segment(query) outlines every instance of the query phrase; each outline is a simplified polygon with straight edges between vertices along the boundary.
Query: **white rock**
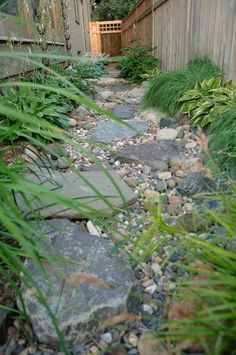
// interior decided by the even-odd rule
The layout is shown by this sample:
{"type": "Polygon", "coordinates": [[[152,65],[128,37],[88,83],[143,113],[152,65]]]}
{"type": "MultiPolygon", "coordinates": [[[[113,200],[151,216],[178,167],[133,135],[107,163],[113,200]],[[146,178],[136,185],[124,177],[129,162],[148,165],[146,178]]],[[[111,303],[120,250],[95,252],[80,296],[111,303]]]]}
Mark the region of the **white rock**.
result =
{"type": "Polygon", "coordinates": [[[101,232],[99,228],[94,225],[91,221],[88,221],[86,225],[88,231],[91,235],[100,236],[101,234],[101,232]]]}
{"type": "Polygon", "coordinates": [[[130,332],[128,339],[129,343],[134,347],[137,347],[138,343],[138,338],[135,334],[131,333],[130,332]]]}
{"type": "Polygon", "coordinates": [[[166,128],[159,130],[157,133],[157,139],[160,140],[175,140],[177,138],[178,132],[176,129],[170,128],[166,128]]]}
{"type": "Polygon", "coordinates": [[[161,266],[159,264],[155,263],[154,262],[151,266],[151,269],[155,272],[153,273],[162,274],[161,266]]]}
{"type": "Polygon", "coordinates": [[[157,174],[158,178],[161,180],[167,180],[171,179],[172,175],[171,172],[167,172],[168,171],[164,172],[161,172],[157,174]]]}
{"type": "Polygon", "coordinates": [[[72,127],[76,127],[78,123],[77,122],[75,119],[71,118],[68,120],[68,123],[71,128],[72,127]]]}
{"type": "Polygon", "coordinates": [[[197,142],[193,141],[192,142],[186,143],[185,148],[186,149],[191,149],[195,148],[198,144],[197,142]]]}
{"type": "Polygon", "coordinates": [[[145,292],[151,294],[152,294],[156,291],[157,287],[157,285],[155,284],[153,284],[151,285],[146,288],[145,287],[145,292]]]}
{"type": "Polygon", "coordinates": [[[152,312],[154,312],[152,307],[148,304],[143,304],[143,310],[149,314],[150,314],[150,315],[154,313],[152,312]]]}
{"type": "Polygon", "coordinates": [[[103,334],[102,333],[101,338],[105,343],[110,344],[112,343],[112,334],[109,332],[103,334]]]}

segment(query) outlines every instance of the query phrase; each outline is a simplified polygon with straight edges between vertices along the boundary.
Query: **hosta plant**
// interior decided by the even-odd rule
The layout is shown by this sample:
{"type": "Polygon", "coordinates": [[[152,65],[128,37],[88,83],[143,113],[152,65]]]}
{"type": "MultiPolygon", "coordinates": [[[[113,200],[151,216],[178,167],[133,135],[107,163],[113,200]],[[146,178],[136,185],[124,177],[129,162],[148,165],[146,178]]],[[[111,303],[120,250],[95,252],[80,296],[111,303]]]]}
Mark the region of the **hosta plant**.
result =
{"type": "Polygon", "coordinates": [[[222,79],[219,75],[218,77],[214,77],[208,80],[205,80],[200,83],[198,82],[193,90],[187,91],[178,101],[182,103],[181,112],[187,114],[193,126],[199,126],[203,127],[214,121],[224,110],[235,105],[236,105],[236,83],[229,81],[223,84],[222,79]]]}

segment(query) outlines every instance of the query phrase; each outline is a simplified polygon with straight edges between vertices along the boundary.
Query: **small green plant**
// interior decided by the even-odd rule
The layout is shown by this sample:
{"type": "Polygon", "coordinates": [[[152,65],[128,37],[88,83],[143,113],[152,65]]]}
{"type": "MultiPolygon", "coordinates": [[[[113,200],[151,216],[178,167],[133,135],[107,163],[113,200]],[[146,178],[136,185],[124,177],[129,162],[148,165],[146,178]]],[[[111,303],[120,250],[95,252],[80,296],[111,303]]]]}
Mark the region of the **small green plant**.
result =
{"type": "Polygon", "coordinates": [[[227,171],[235,177],[236,175],[236,106],[229,108],[220,114],[217,119],[212,122],[209,132],[210,136],[209,143],[209,149],[211,158],[216,162],[216,164],[220,170],[227,171]]]}
{"type": "Polygon", "coordinates": [[[125,48],[121,49],[125,55],[119,62],[116,67],[121,70],[120,75],[123,78],[125,78],[132,83],[140,84],[145,79],[144,76],[159,67],[159,63],[160,64],[159,60],[152,55],[153,48],[144,46],[135,46],[137,47],[125,48]]]}
{"type": "Polygon", "coordinates": [[[187,114],[193,126],[199,126],[203,127],[214,121],[218,115],[228,107],[236,105],[236,84],[231,81],[222,84],[222,77],[214,77],[210,79],[202,81],[201,83],[197,83],[194,89],[187,91],[179,101],[182,103],[181,112],[187,114]]]}
{"type": "Polygon", "coordinates": [[[179,101],[182,96],[189,90],[194,89],[197,82],[212,78],[212,77],[221,75],[220,69],[207,57],[199,57],[201,58],[196,58],[189,62],[187,68],[161,72],[157,77],[152,80],[143,100],[143,108],[151,108],[158,109],[168,114],[172,115],[179,111],[181,104],[179,101]]]}

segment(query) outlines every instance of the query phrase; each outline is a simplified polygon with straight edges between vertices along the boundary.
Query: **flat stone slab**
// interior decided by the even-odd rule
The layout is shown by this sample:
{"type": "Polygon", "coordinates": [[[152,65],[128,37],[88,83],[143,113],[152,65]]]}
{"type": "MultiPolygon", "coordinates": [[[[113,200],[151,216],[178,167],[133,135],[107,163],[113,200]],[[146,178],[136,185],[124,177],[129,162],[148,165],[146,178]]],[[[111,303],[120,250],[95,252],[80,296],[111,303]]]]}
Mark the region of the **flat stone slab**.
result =
{"type": "MultiPolygon", "coordinates": [[[[98,331],[97,327],[108,317],[124,312],[134,312],[138,306],[137,298],[134,294],[137,290],[137,282],[132,271],[129,266],[127,257],[124,253],[112,252],[114,245],[108,240],[94,236],[82,231],[80,226],[67,220],[55,220],[35,222],[34,226],[37,231],[35,238],[41,238],[42,245],[46,248],[49,255],[61,255],[74,263],[60,261],[54,264],[44,263],[48,278],[41,274],[37,266],[30,260],[26,260],[25,265],[38,286],[53,314],[57,318],[61,330],[65,338],[65,343],[69,347],[93,338],[98,331]]],[[[34,292],[30,292],[22,286],[25,305],[31,324],[39,342],[54,348],[59,346],[59,341],[51,320],[43,305],[37,301],[34,292]]]]}
{"type": "Polygon", "coordinates": [[[119,118],[126,119],[132,119],[137,111],[133,108],[129,106],[125,105],[117,105],[113,110],[113,114],[119,117],[119,118]]]}
{"type": "Polygon", "coordinates": [[[149,125],[147,122],[140,120],[126,120],[125,122],[131,126],[135,128],[133,129],[132,129],[117,123],[111,120],[110,120],[100,124],[96,129],[94,133],[92,134],[91,139],[95,141],[106,143],[110,143],[118,141],[126,140],[127,139],[143,133],[147,132],[149,125]]]}
{"type": "Polygon", "coordinates": [[[142,164],[152,167],[154,161],[163,161],[168,163],[170,157],[179,153],[180,153],[182,148],[178,145],[168,140],[164,140],[166,141],[161,141],[157,143],[149,143],[134,145],[127,146],[116,154],[116,158],[123,162],[130,163],[142,164]]]}
{"type": "MultiPolygon", "coordinates": [[[[47,169],[41,169],[35,174],[26,174],[26,178],[35,183],[42,186],[48,190],[52,190],[62,197],[73,198],[76,202],[76,210],[67,207],[59,203],[52,204],[52,200],[41,198],[40,196],[32,197],[30,196],[32,208],[41,210],[34,212],[34,215],[47,218],[84,219],[86,212],[97,216],[101,216],[105,213],[109,215],[116,214],[117,210],[136,202],[136,197],[132,190],[129,188],[115,172],[109,171],[109,177],[103,171],[93,172],[84,172],[76,173],[52,171],[49,172],[47,169]]],[[[33,214],[27,205],[25,205],[20,195],[16,196],[19,208],[32,217],[33,214]]]]}

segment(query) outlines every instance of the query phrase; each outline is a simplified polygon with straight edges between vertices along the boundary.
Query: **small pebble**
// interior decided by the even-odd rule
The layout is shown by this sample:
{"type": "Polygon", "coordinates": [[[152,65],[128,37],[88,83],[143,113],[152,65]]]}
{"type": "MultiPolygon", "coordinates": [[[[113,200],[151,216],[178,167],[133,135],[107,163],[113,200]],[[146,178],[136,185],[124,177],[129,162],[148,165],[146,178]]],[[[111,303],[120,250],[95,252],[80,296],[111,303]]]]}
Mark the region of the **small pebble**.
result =
{"type": "Polygon", "coordinates": [[[156,292],[157,286],[156,284],[153,284],[151,285],[146,288],[145,287],[145,292],[149,293],[150,294],[154,294],[155,290],[156,292]]]}
{"type": "Polygon", "coordinates": [[[128,339],[129,343],[134,347],[137,347],[138,343],[138,338],[135,334],[131,333],[130,332],[128,339]]]}
{"type": "Polygon", "coordinates": [[[101,338],[105,343],[110,344],[112,343],[112,333],[108,332],[103,334],[102,333],[101,338]]]}

